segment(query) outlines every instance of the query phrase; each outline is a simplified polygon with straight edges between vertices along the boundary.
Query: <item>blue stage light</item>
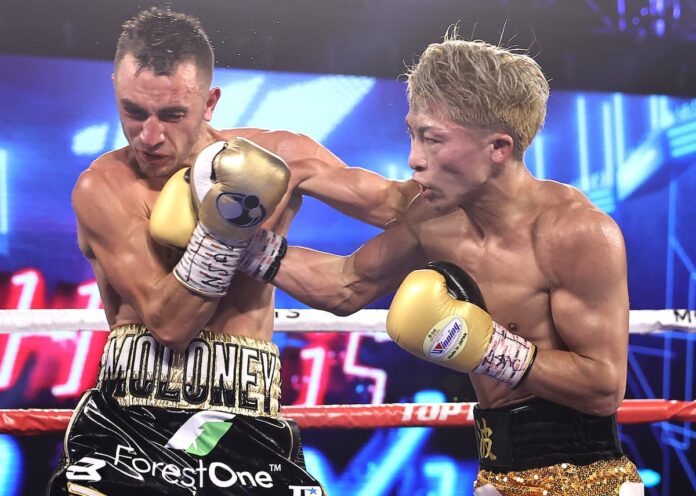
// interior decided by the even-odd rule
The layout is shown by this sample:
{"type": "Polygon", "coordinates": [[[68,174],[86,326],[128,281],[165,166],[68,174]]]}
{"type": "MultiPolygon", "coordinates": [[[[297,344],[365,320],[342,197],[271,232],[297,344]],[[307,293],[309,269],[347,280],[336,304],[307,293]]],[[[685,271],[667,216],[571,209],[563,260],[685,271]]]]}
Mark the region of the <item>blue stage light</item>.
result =
{"type": "Polygon", "coordinates": [[[647,469],[639,469],[639,474],[646,488],[653,487],[659,485],[662,479],[660,473],[654,470],[645,468],[647,469]]]}
{"type": "Polygon", "coordinates": [[[7,496],[14,496],[19,494],[19,482],[21,478],[23,470],[21,453],[15,439],[8,435],[0,435],[0,460],[3,460],[0,464],[0,494],[7,496]]]}

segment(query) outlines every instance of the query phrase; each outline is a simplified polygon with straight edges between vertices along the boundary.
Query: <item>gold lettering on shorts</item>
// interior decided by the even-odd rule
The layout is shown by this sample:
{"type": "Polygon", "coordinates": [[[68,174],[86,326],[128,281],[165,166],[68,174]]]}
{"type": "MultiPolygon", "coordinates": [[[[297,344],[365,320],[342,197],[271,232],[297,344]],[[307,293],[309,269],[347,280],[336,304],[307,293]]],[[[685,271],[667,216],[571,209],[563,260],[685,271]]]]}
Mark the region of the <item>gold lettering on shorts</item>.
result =
{"type": "Polygon", "coordinates": [[[476,422],[477,429],[479,433],[479,456],[481,460],[488,459],[494,462],[497,458],[492,452],[492,446],[493,442],[491,438],[493,431],[490,427],[488,427],[485,419],[482,419],[480,423],[476,422]]]}
{"type": "Polygon", "coordinates": [[[274,345],[242,337],[215,334],[205,331],[197,338],[193,339],[184,353],[177,353],[162,345],[149,333],[137,327],[113,331],[107,344],[102,359],[97,387],[114,397],[123,406],[143,405],[170,408],[214,409],[249,415],[277,416],[279,411],[280,387],[280,365],[277,349],[274,345]]]}

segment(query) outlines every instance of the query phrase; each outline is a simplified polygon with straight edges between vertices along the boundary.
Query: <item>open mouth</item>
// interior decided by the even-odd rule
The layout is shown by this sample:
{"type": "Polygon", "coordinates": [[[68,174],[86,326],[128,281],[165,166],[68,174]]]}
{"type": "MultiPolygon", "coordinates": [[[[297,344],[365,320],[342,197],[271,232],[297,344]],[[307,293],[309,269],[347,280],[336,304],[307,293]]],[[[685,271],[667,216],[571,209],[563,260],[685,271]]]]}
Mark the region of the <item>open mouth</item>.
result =
{"type": "Polygon", "coordinates": [[[148,161],[153,162],[160,161],[165,158],[165,156],[160,154],[155,153],[145,152],[143,150],[142,154],[144,158],[148,161]]]}
{"type": "Polygon", "coordinates": [[[431,188],[421,183],[418,183],[419,188],[421,196],[426,199],[431,196],[432,192],[431,188]]]}

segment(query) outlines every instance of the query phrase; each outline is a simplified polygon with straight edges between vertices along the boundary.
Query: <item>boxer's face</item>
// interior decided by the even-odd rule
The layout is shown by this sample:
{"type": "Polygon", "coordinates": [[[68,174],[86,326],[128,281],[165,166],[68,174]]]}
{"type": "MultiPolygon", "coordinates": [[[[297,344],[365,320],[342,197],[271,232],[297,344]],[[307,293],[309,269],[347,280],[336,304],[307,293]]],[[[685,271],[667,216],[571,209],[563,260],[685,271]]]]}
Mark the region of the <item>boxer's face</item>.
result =
{"type": "Polygon", "coordinates": [[[493,167],[490,161],[490,151],[489,132],[480,129],[465,127],[453,121],[441,111],[426,109],[411,109],[405,119],[411,139],[411,147],[409,157],[409,166],[414,170],[413,179],[420,184],[422,198],[436,207],[445,210],[462,205],[474,196],[493,174],[493,167]]]}
{"type": "Polygon", "coordinates": [[[118,107],[123,131],[131,147],[140,170],[146,177],[168,177],[187,163],[205,120],[210,120],[219,94],[218,90],[209,90],[204,77],[200,77],[194,62],[181,62],[171,76],[161,76],[148,69],[138,70],[135,59],[127,54],[119,64],[113,78],[118,107]]]}

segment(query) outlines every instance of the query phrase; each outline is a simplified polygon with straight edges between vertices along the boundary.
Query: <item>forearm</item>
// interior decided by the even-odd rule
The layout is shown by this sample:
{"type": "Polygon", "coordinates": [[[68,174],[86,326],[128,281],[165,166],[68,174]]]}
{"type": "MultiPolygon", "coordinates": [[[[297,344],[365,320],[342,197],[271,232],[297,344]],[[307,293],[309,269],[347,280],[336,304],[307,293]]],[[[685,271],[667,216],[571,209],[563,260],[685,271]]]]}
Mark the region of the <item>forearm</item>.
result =
{"type": "Polygon", "coordinates": [[[424,257],[419,242],[404,222],[387,230],[368,241],[352,254],[344,257],[297,247],[290,247],[274,280],[275,285],[297,299],[313,307],[327,310],[337,315],[348,315],[392,291],[409,271],[424,264],[424,257]]]}
{"type": "Polygon", "coordinates": [[[209,322],[218,306],[219,298],[212,298],[201,296],[182,285],[172,274],[168,274],[154,284],[140,297],[139,312],[144,324],[156,338],[160,342],[178,351],[183,351],[190,342],[209,322]]]}
{"type": "Polygon", "coordinates": [[[274,285],[303,303],[315,308],[329,311],[338,315],[347,315],[356,311],[365,304],[359,294],[353,291],[346,269],[349,264],[349,257],[335,255],[304,248],[292,246],[288,250],[273,281],[274,285]]]}
{"type": "Polygon", "coordinates": [[[527,393],[577,409],[586,413],[598,415],[609,415],[615,411],[623,398],[625,390],[625,362],[623,369],[620,363],[613,363],[607,360],[601,361],[581,356],[574,352],[558,350],[538,350],[536,358],[526,378],[518,387],[518,391],[527,393]]]}

